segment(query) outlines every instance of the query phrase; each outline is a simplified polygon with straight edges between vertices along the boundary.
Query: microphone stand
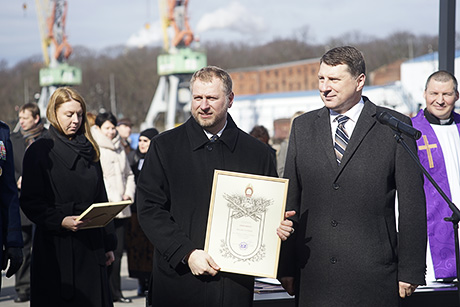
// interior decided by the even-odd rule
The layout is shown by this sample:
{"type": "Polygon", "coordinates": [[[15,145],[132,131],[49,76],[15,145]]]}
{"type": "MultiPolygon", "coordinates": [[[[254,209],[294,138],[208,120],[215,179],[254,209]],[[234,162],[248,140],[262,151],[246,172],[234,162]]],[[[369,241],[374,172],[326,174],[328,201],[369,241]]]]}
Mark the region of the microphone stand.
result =
{"type": "Polygon", "coordinates": [[[460,280],[459,249],[459,237],[458,233],[460,217],[460,211],[448,197],[420,162],[418,156],[414,153],[412,151],[402,137],[400,132],[393,129],[395,133],[394,137],[399,144],[401,144],[421,170],[426,177],[433,185],[442,197],[446,202],[453,213],[451,217],[444,218],[445,221],[452,222],[454,230],[455,246],[456,271],[457,275],[457,294],[460,304],[460,280]]]}

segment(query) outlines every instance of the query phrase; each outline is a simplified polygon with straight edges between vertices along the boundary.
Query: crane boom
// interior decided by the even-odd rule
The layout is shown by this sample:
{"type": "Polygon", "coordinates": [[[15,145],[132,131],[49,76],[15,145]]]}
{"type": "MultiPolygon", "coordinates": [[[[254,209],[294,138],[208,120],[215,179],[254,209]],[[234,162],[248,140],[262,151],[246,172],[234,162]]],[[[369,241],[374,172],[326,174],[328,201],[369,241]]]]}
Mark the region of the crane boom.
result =
{"type": "Polygon", "coordinates": [[[52,6],[50,15],[48,18],[48,38],[52,43],[52,48],[54,49],[53,56],[51,60],[51,65],[54,66],[57,64],[60,64],[67,60],[72,52],[72,48],[68,42],[65,33],[65,25],[67,13],[67,1],[63,0],[52,0],[52,6]]]}
{"type": "Polygon", "coordinates": [[[190,27],[188,20],[188,15],[187,11],[188,5],[189,0],[168,0],[168,17],[170,25],[174,28],[174,37],[172,41],[172,44],[174,47],[183,46],[187,47],[193,42],[194,38],[193,32],[190,27]]]}
{"type": "Polygon", "coordinates": [[[42,0],[35,0],[40,35],[41,41],[41,46],[43,55],[43,59],[46,66],[48,66],[50,61],[49,56],[48,50],[49,44],[48,36],[46,28],[46,16],[48,15],[46,11],[48,9],[49,5],[48,0],[44,0],[42,4],[42,0]]]}
{"type": "Polygon", "coordinates": [[[141,125],[141,130],[161,124],[159,114],[164,114],[164,129],[171,129],[178,123],[186,120],[189,115],[189,105],[190,99],[189,82],[192,75],[195,71],[205,66],[207,62],[206,55],[202,52],[193,50],[189,47],[194,39],[193,33],[189,25],[187,11],[189,0],[159,0],[160,16],[163,33],[164,45],[165,53],[158,56],[157,61],[157,72],[160,76],[159,82],[144,122],[141,125]],[[173,38],[169,39],[168,31],[171,27],[174,31],[173,38]]]}
{"type": "Polygon", "coordinates": [[[51,95],[57,87],[67,85],[76,85],[81,84],[82,78],[82,74],[79,68],[68,65],[66,62],[73,50],[67,40],[65,33],[65,25],[67,13],[67,1],[63,0],[35,0],[42,48],[45,67],[40,70],[39,81],[42,88],[38,104],[41,110],[41,116],[45,117],[46,108],[49,99],[51,95]]]}

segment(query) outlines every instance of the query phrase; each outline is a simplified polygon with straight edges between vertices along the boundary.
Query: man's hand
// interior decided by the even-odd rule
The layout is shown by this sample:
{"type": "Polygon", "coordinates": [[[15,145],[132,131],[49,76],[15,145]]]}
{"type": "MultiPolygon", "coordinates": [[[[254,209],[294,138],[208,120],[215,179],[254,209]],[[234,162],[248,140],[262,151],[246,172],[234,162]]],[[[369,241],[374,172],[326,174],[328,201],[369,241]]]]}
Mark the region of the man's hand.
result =
{"type": "Polygon", "coordinates": [[[277,229],[277,234],[280,238],[283,241],[287,240],[287,239],[290,235],[294,233],[293,222],[287,218],[294,216],[297,213],[294,211],[288,211],[286,212],[285,213],[285,219],[281,222],[279,227],[277,229]]]}
{"type": "Polygon", "coordinates": [[[18,190],[21,190],[22,180],[22,176],[20,176],[17,181],[17,184],[18,190]]]}
{"type": "Polygon", "coordinates": [[[280,282],[283,288],[286,290],[288,294],[292,296],[295,294],[294,281],[294,277],[282,277],[278,279],[280,282]]]}
{"type": "Polygon", "coordinates": [[[415,285],[408,283],[400,281],[399,282],[399,294],[401,298],[405,298],[407,296],[411,296],[411,294],[415,291],[418,286],[419,285],[415,285]]]}
{"type": "Polygon", "coordinates": [[[16,247],[8,247],[7,249],[3,251],[3,255],[2,257],[3,261],[2,266],[2,270],[6,269],[8,265],[8,259],[10,263],[9,267],[6,273],[6,277],[8,278],[12,276],[18,271],[21,266],[23,262],[23,257],[22,248],[16,247]]]}
{"type": "Polygon", "coordinates": [[[190,269],[193,275],[209,275],[214,276],[220,271],[220,267],[217,265],[209,254],[203,250],[195,249],[188,257],[187,262],[190,269]]]}

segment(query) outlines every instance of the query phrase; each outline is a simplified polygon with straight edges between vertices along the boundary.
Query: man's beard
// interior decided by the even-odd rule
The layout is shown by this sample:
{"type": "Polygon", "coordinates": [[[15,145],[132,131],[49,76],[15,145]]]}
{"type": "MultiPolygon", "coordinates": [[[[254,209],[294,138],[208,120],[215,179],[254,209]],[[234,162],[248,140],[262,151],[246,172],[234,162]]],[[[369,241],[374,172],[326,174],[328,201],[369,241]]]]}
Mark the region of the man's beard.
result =
{"type": "Polygon", "coordinates": [[[227,117],[227,108],[220,113],[214,113],[214,117],[209,119],[202,119],[200,116],[199,112],[192,112],[192,115],[195,120],[202,128],[207,129],[212,128],[225,121],[227,117]]]}

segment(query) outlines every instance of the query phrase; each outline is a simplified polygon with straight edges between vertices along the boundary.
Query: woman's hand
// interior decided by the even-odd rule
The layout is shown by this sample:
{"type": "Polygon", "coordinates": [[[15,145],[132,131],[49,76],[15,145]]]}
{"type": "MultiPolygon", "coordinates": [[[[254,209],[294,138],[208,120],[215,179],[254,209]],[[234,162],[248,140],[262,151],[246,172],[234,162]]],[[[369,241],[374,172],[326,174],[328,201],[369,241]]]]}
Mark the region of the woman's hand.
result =
{"type": "Polygon", "coordinates": [[[106,252],[106,266],[108,266],[112,264],[114,262],[115,258],[114,253],[113,251],[108,251],[110,252],[106,252]]]}
{"type": "Polygon", "coordinates": [[[61,225],[64,228],[71,231],[75,232],[78,230],[90,220],[82,221],[84,220],[81,220],[77,221],[78,216],[67,216],[62,220],[61,225]]]}

